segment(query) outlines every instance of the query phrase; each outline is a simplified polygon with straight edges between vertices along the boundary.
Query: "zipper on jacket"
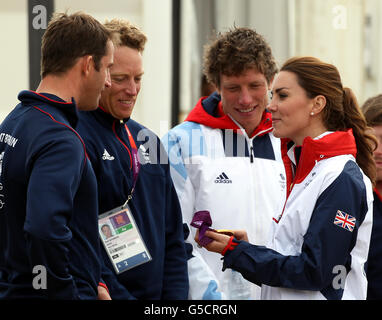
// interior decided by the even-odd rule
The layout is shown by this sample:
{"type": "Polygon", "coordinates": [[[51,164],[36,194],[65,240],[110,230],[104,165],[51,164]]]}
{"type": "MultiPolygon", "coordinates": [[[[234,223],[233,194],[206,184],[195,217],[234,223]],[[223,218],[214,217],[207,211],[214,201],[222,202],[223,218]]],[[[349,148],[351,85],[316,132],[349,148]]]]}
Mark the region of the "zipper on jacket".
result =
{"type": "MultiPolygon", "coordinates": [[[[250,163],[253,163],[254,161],[253,142],[254,139],[258,136],[265,133],[269,132],[273,130],[273,128],[269,128],[261,131],[259,132],[251,138],[248,136],[245,130],[233,117],[229,116],[234,123],[239,127],[245,138],[247,143],[247,146],[251,145],[250,150],[250,163]]],[[[270,119],[266,120],[269,121],[269,120],[270,119]]]]}
{"type": "MultiPolygon", "coordinates": [[[[289,192],[287,192],[287,194],[283,209],[281,214],[279,215],[278,220],[277,220],[273,218],[273,220],[277,223],[279,223],[284,213],[285,207],[291,193],[293,189],[295,184],[295,180],[297,176],[297,174],[302,170],[298,168],[302,167],[300,166],[302,165],[298,166],[298,163],[295,169],[293,163],[292,162],[293,179],[289,188],[289,192]]],[[[299,163],[302,158],[304,150],[303,148],[302,150],[299,159],[299,163]]]]}

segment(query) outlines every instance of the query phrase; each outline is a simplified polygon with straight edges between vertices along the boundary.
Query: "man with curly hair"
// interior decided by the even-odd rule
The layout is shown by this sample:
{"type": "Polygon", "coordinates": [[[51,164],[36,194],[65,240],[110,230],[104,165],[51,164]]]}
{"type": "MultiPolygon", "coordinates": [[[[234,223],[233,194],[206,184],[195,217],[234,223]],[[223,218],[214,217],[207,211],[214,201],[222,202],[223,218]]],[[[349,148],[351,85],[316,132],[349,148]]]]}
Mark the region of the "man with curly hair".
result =
{"type": "MultiPolygon", "coordinates": [[[[195,213],[199,211],[209,211],[213,229],[248,229],[249,240],[260,245],[265,244],[270,223],[273,215],[281,211],[286,192],[286,175],[282,161],[280,140],[272,135],[272,121],[270,113],[265,110],[268,103],[268,91],[274,76],[278,70],[270,47],[261,35],[249,28],[236,27],[220,35],[205,48],[204,65],[204,73],[209,81],[217,88],[216,92],[207,97],[202,97],[183,123],[170,130],[168,134],[162,139],[169,155],[172,176],[181,204],[184,223],[190,224],[195,213]]],[[[196,246],[193,239],[196,229],[190,227],[192,234],[186,239],[188,247],[193,246],[188,265],[190,286],[189,299],[259,299],[260,288],[244,279],[241,275],[233,271],[222,272],[220,264],[212,254],[196,246]]]]}
{"type": "Polygon", "coordinates": [[[102,256],[105,266],[101,277],[106,284],[112,299],[170,300],[187,298],[188,288],[187,263],[184,241],[181,210],[176,192],[171,179],[168,161],[159,164],[157,159],[162,159],[165,152],[159,138],[151,131],[130,118],[141,87],[141,80],[144,72],[142,54],[147,40],[145,34],[135,26],[124,20],[114,19],[104,24],[110,34],[115,47],[114,62],[110,72],[112,86],[102,93],[99,108],[94,111],[81,113],[78,130],[85,142],[88,154],[97,177],[99,196],[99,214],[101,215],[119,207],[126,207],[126,201],[140,234],[141,239],[131,240],[114,249],[110,258],[103,247],[102,256]],[[117,271],[113,265],[113,259],[122,254],[117,249],[125,246],[135,248],[136,243],[144,243],[148,253],[138,253],[127,260],[123,260],[117,271]],[[123,268],[137,264],[133,269],[123,268]],[[150,254],[151,260],[147,259],[150,254]]]}

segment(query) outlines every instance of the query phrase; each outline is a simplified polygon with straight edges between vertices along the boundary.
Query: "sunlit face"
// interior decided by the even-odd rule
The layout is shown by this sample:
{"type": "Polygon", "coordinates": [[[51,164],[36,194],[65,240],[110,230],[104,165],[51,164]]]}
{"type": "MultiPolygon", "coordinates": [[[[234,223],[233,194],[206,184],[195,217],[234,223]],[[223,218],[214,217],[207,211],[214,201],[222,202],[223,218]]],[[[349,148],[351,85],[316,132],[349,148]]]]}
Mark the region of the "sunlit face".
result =
{"type": "Polygon", "coordinates": [[[283,138],[289,138],[299,145],[301,145],[306,136],[311,136],[311,120],[312,122],[311,112],[313,104],[313,99],[308,98],[305,90],[298,84],[297,77],[294,73],[286,71],[281,71],[275,78],[272,89],[272,99],[267,109],[272,113],[272,119],[274,131],[273,132],[276,137],[283,138]]]}
{"type": "Polygon", "coordinates": [[[267,93],[268,89],[268,84],[265,75],[253,68],[248,69],[238,76],[229,76],[222,74],[220,78],[220,87],[218,91],[221,96],[222,105],[224,113],[229,115],[243,127],[248,135],[251,135],[260,123],[263,113],[268,102],[268,97],[267,93]]]}
{"type": "Polygon", "coordinates": [[[136,102],[137,97],[141,87],[141,81],[143,74],[142,54],[137,50],[124,46],[115,48],[114,59],[114,63],[110,71],[112,86],[103,91],[101,98],[100,105],[112,115],[115,119],[124,119],[130,117],[136,102]]]}
{"type": "Polygon", "coordinates": [[[93,60],[91,63],[90,70],[87,83],[85,85],[83,94],[78,104],[78,108],[82,110],[93,110],[97,108],[100,102],[101,94],[106,88],[111,88],[110,69],[113,63],[114,49],[113,43],[109,40],[107,43],[106,55],[102,57],[100,63],[100,67],[98,71],[95,68],[93,60]]]}
{"type": "Polygon", "coordinates": [[[376,137],[378,141],[378,145],[376,150],[373,153],[376,164],[377,172],[377,181],[382,181],[382,125],[372,126],[373,130],[373,132],[376,137]]]}

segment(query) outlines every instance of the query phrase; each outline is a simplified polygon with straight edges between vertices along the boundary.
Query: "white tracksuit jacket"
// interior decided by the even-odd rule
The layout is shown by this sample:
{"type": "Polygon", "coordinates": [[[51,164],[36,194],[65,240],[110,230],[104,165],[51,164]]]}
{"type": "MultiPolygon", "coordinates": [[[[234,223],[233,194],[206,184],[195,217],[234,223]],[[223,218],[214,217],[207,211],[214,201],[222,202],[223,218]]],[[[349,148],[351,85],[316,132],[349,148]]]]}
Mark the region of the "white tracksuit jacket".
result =
{"type": "MultiPolygon", "coordinates": [[[[189,225],[195,212],[202,210],[209,210],[212,220],[212,229],[246,229],[251,243],[264,245],[268,237],[268,232],[274,215],[280,214],[286,197],[286,175],[281,156],[280,140],[272,135],[270,114],[265,111],[262,122],[253,137],[249,138],[241,128],[230,118],[218,112],[221,97],[214,94],[207,98],[200,100],[185,122],[172,129],[162,140],[168,152],[171,166],[171,173],[182,208],[183,222],[189,225]]],[[[196,229],[189,226],[191,233],[186,242],[193,245],[192,257],[188,263],[190,288],[189,299],[260,299],[260,287],[245,280],[239,273],[232,270],[222,271],[222,265],[219,256],[204,249],[198,248],[194,240],[196,229]]]]}
{"type": "MultiPolygon", "coordinates": [[[[240,272],[247,279],[255,283],[262,284],[262,299],[366,299],[367,283],[364,268],[368,254],[372,224],[373,196],[371,183],[355,162],[356,146],[351,130],[347,132],[328,132],[315,139],[306,138],[303,143],[293,184],[282,214],[274,216],[269,241],[266,247],[253,245],[242,241],[234,250],[227,252],[224,258],[224,268],[231,268],[240,272]]],[[[296,150],[294,146],[288,153],[292,161],[295,162],[296,150]]]]}

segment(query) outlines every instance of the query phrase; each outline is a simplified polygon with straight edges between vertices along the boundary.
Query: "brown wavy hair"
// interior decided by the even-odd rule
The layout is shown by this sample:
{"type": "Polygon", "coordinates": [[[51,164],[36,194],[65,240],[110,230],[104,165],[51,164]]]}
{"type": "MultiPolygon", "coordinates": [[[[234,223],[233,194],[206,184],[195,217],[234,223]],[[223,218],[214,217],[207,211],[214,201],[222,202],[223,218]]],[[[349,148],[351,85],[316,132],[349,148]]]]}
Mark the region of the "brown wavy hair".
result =
{"type": "Polygon", "coordinates": [[[356,141],[357,151],[356,161],[360,167],[370,179],[374,186],[376,181],[376,169],[373,157],[373,152],[377,145],[377,141],[374,135],[372,135],[365,118],[359,106],[356,98],[351,88],[343,87],[340,75],[338,70],[334,65],[323,62],[316,58],[312,57],[294,57],[285,62],[280,71],[288,71],[294,73],[297,77],[299,85],[305,90],[309,98],[313,98],[319,95],[325,96],[326,100],[326,106],[322,112],[322,118],[324,126],[330,131],[344,131],[351,128],[356,141]]]}
{"type": "Polygon", "coordinates": [[[243,27],[235,27],[222,35],[220,32],[215,40],[205,46],[204,51],[204,60],[203,71],[207,78],[208,82],[212,83],[218,88],[220,88],[220,76],[223,74],[228,76],[239,75],[244,71],[251,68],[255,68],[264,75],[269,85],[278,69],[270,47],[263,37],[254,30],[243,27]]]}

